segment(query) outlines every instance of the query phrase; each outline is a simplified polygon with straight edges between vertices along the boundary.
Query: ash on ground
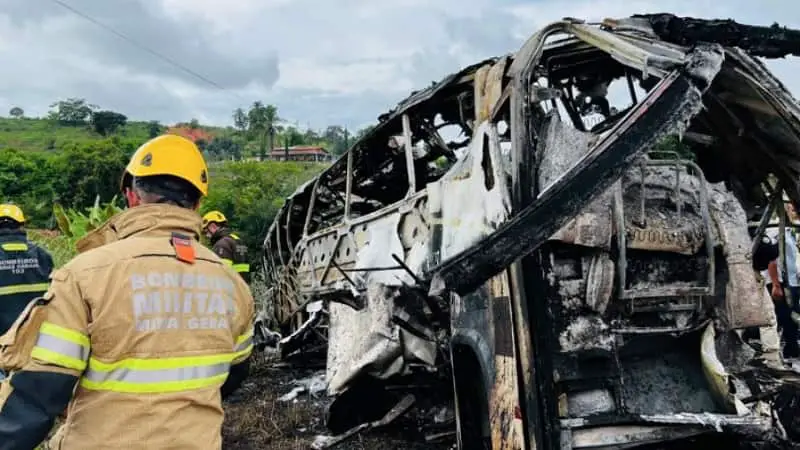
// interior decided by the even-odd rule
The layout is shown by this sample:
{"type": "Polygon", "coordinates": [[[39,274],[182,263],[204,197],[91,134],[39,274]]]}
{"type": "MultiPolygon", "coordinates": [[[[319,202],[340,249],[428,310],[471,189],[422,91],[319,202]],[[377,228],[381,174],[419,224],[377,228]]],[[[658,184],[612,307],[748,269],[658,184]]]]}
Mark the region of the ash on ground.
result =
{"type": "MultiPolygon", "coordinates": [[[[225,418],[223,429],[223,448],[231,450],[258,450],[269,449],[280,450],[309,449],[318,436],[333,434],[326,426],[327,409],[332,400],[325,392],[323,364],[310,363],[306,367],[286,364],[273,357],[256,354],[250,370],[250,375],[241,388],[224,402],[225,418]]],[[[403,449],[407,450],[450,449],[453,443],[435,444],[420,441],[418,434],[418,417],[402,417],[387,427],[359,434],[333,448],[338,449],[371,450],[403,449]]],[[[447,415],[448,411],[435,411],[441,418],[447,415]]]]}

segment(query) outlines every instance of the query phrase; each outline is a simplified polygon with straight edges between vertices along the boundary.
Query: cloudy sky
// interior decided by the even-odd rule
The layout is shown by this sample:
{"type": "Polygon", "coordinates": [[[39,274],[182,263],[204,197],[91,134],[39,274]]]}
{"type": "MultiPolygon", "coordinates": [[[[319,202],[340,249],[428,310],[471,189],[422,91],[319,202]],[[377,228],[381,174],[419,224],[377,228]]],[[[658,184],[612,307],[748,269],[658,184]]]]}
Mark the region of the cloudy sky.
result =
{"type": "MultiPolygon", "coordinates": [[[[302,126],[318,128],[339,123],[354,129],[370,123],[412,91],[480,59],[513,51],[533,32],[546,23],[567,16],[591,20],[649,12],[665,12],[698,17],[731,18],[743,22],[768,25],[774,22],[800,29],[800,4],[793,0],[434,0],[0,0],[0,114],[18,105],[29,115],[42,115],[55,100],[78,96],[102,107],[119,111],[134,119],[155,119],[167,124],[197,118],[202,122],[228,126],[233,109],[259,100],[277,105],[281,116],[302,126]],[[175,64],[165,62],[150,51],[169,57],[175,64]],[[204,81],[182,69],[197,73],[204,81]]],[[[774,72],[785,81],[795,95],[800,97],[800,57],[769,62],[774,72]]]]}

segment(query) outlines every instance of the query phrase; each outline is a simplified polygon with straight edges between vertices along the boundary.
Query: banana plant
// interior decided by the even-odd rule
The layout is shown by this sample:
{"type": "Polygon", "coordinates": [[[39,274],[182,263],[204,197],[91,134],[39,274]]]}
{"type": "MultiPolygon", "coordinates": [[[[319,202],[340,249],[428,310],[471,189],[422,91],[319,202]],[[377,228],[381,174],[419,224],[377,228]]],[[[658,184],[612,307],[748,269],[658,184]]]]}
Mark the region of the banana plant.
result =
{"type": "Polygon", "coordinates": [[[67,210],[59,203],[54,203],[53,210],[55,218],[61,233],[70,238],[78,239],[95,229],[122,210],[115,204],[116,196],[113,197],[110,202],[104,205],[100,204],[100,198],[98,195],[92,207],[86,208],[85,213],[78,210],[71,209],[67,210]]]}

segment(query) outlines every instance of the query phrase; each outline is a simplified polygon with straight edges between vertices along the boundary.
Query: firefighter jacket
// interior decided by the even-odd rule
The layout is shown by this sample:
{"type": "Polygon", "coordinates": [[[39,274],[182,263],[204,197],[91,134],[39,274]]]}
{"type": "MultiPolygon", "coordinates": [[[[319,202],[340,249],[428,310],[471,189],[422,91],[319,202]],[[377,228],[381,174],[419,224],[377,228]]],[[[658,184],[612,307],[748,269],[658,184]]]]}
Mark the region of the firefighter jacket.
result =
{"type": "Polygon", "coordinates": [[[211,238],[212,250],[227,264],[231,266],[236,272],[240,274],[245,281],[249,283],[250,279],[250,267],[248,259],[248,251],[246,246],[241,240],[239,236],[234,233],[227,227],[218,230],[211,238]]]}
{"type": "Polygon", "coordinates": [[[66,412],[66,420],[50,442],[50,447],[65,450],[126,449],[146,450],[155,449],[221,449],[222,399],[232,378],[241,382],[252,347],[254,304],[248,285],[211,251],[198,243],[201,221],[196,212],[165,204],[150,204],[127,209],[91,235],[83,247],[86,251],[52,274],[50,288],[44,297],[26,308],[27,320],[19,320],[0,344],[12,361],[19,354],[28,354],[28,361],[0,386],[0,450],[32,449],[45,438],[58,414],[66,412]]]}
{"type": "Polygon", "coordinates": [[[28,240],[25,231],[21,230],[0,230],[0,336],[9,329],[31,300],[44,294],[48,287],[49,276],[53,268],[53,261],[51,255],[46,251],[28,240]]]}

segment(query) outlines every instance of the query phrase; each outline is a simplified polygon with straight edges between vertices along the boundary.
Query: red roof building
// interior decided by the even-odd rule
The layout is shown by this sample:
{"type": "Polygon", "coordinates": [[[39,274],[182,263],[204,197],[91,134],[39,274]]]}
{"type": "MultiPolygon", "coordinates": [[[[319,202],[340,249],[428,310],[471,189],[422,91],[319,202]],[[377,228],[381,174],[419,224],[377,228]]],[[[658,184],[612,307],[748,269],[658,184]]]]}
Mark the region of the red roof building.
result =
{"type": "Polygon", "coordinates": [[[287,148],[274,148],[270,153],[268,157],[270,160],[279,161],[329,161],[332,159],[332,155],[323,148],[318,146],[291,146],[287,148]]]}

